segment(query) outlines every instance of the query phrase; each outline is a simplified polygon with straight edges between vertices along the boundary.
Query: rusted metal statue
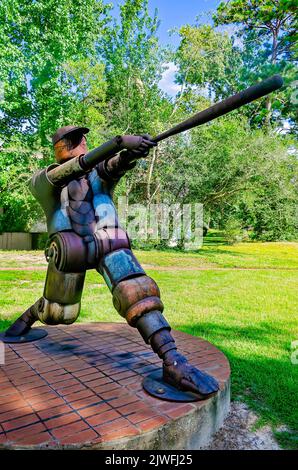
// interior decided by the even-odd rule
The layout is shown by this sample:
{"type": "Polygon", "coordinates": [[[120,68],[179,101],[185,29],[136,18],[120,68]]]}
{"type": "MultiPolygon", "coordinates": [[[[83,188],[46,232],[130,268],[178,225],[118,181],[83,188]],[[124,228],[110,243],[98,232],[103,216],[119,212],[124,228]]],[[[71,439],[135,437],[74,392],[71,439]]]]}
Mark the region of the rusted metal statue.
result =
{"type": "MultiPolygon", "coordinates": [[[[114,187],[125,173],[136,165],[137,160],[147,156],[150,150],[158,141],[226,113],[281,86],[281,78],[274,77],[206,110],[163,134],[152,139],[149,135],[132,135],[118,136],[92,151],[87,151],[86,135],[90,130],[86,127],[68,126],[58,129],[53,138],[56,163],[34,174],[30,183],[31,191],[41,205],[46,215],[49,240],[46,252],[48,267],[43,296],[20,316],[1,338],[8,342],[23,342],[39,339],[46,335],[45,330],[30,327],[38,320],[49,325],[73,323],[78,318],[86,270],[95,269],[102,275],[112,294],[115,308],[131,326],[137,328],[144,340],[162,360],[162,381],[176,390],[182,390],[182,395],[176,395],[177,400],[205,399],[218,391],[218,383],[213,377],[192,366],[177,349],[169,324],[163,315],[163,307],[158,286],[152,278],[147,275],[132,252],[128,235],[120,226],[112,197],[114,187]],[[195,398],[189,396],[191,391],[195,398]]],[[[147,381],[146,390],[158,396],[155,384],[147,381]]],[[[167,391],[160,398],[175,399],[167,391]]]]}

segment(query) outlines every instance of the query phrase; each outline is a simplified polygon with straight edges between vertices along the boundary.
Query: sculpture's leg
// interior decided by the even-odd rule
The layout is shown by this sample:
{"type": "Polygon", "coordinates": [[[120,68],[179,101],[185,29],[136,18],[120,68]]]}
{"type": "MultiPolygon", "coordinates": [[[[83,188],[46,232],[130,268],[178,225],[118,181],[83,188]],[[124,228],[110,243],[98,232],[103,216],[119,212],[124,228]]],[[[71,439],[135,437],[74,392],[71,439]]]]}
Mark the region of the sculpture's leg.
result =
{"type": "Polygon", "coordinates": [[[80,303],[85,276],[85,272],[79,273],[64,273],[57,270],[54,263],[50,261],[48,267],[43,297],[42,297],[30,307],[12,324],[4,334],[1,334],[0,339],[5,342],[9,343],[33,341],[41,338],[47,335],[47,331],[39,328],[30,329],[34,322],[38,320],[48,325],[65,324],[72,324],[77,318],[80,311],[80,303]]]}
{"type": "Polygon", "coordinates": [[[113,302],[116,309],[127,321],[131,326],[136,327],[147,344],[151,345],[153,351],[157,353],[163,362],[163,380],[177,389],[196,393],[201,400],[217,392],[219,387],[217,381],[212,377],[189,364],[187,360],[177,349],[175,341],[170,332],[171,328],[162,314],[163,309],[158,286],[152,278],[148,277],[129,248],[129,241],[126,248],[121,248],[104,255],[101,260],[99,270],[104,277],[113,295],[113,302]]]}
{"type": "Polygon", "coordinates": [[[1,333],[0,339],[6,343],[20,343],[34,341],[42,338],[46,336],[47,332],[45,330],[38,328],[31,329],[32,324],[39,319],[39,314],[44,308],[44,299],[45,298],[41,297],[20,316],[6,331],[5,333],[1,333]]]}

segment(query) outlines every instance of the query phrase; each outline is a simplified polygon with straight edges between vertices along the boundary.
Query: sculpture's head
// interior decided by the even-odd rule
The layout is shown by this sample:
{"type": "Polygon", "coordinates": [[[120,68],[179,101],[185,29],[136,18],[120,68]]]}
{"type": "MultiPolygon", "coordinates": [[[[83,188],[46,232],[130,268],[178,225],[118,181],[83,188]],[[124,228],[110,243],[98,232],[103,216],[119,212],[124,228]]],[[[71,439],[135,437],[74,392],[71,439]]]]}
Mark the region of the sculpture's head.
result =
{"type": "Polygon", "coordinates": [[[83,127],[73,126],[69,125],[58,129],[52,138],[56,160],[58,163],[62,163],[74,157],[86,154],[87,150],[87,143],[85,135],[90,131],[87,127],[83,127]]]}

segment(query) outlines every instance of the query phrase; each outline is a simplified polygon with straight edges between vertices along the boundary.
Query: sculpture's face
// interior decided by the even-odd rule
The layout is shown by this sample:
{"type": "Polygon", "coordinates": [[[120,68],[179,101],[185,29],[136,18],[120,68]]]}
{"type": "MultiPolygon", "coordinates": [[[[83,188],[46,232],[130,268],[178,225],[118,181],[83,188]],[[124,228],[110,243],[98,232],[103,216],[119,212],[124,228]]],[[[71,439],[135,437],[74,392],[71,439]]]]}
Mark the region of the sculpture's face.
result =
{"type": "Polygon", "coordinates": [[[56,161],[60,164],[75,157],[86,154],[88,150],[87,145],[87,141],[85,135],[81,134],[73,134],[58,141],[54,146],[55,154],[56,161]]]}

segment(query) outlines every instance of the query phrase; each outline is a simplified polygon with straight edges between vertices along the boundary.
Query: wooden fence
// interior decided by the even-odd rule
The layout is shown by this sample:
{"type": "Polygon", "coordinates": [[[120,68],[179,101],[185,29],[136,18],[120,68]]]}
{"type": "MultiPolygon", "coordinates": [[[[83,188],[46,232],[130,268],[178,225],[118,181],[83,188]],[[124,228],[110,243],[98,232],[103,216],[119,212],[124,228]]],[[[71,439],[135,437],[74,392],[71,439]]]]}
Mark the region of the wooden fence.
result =
{"type": "Polygon", "coordinates": [[[0,235],[0,249],[5,250],[31,250],[32,248],[32,235],[31,233],[27,233],[19,232],[21,233],[13,232],[5,232],[1,234],[0,235]]]}

